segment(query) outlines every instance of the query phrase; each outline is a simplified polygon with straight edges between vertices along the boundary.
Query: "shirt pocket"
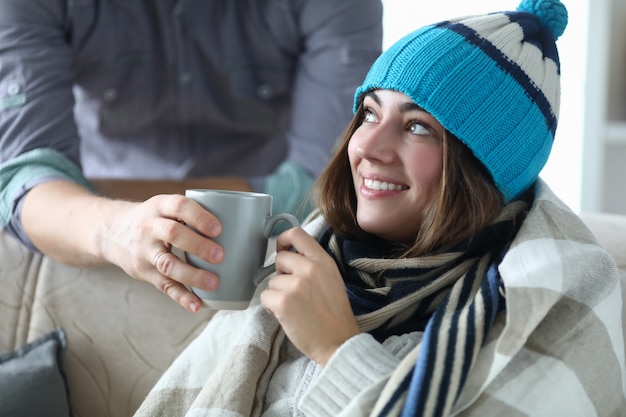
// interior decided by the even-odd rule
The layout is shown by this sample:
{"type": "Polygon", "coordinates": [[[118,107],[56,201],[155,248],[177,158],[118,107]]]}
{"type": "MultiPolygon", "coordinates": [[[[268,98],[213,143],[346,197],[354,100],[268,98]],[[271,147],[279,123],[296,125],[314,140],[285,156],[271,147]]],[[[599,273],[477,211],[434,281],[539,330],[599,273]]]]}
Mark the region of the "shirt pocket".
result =
{"type": "Polygon", "coordinates": [[[97,117],[98,121],[89,121],[78,118],[78,123],[96,123],[104,131],[111,135],[128,131],[148,122],[152,111],[153,102],[150,94],[154,80],[150,63],[151,45],[157,41],[149,38],[151,30],[149,12],[146,7],[146,1],[136,0],[72,0],[69,4],[69,13],[71,25],[71,42],[75,52],[75,95],[77,102],[77,114],[86,117],[97,117]],[[83,106],[97,109],[96,116],[93,112],[81,113],[83,106]]]}

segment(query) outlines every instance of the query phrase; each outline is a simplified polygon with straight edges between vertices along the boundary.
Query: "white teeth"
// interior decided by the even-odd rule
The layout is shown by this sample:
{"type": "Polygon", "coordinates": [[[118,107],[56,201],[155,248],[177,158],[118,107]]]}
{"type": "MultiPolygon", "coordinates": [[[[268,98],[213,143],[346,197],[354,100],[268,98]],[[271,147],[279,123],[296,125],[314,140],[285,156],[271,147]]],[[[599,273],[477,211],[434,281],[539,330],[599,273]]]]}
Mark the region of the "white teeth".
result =
{"type": "Polygon", "coordinates": [[[385,191],[389,190],[398,191],[408,188],[408,187],[397,184],[368,179],[364,179],[364,183],[367,188],[374,190],[385,191]]]}

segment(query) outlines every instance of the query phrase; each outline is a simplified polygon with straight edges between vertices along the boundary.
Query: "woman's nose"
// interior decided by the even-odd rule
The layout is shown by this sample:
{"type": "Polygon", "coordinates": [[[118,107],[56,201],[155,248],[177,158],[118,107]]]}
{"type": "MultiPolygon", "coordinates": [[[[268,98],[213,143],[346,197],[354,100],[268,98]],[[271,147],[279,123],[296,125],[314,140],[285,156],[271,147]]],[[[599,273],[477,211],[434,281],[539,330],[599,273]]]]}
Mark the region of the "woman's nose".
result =
{"type": "Polygon", "coordinates": [[[363,133],[358,143],[357,151],[357,155],[363,159],[370,160],[376,160],[385,163],[391,163],[394,159],[396,152],[393,146],[395,140],[390,128],[379,123],[375,128],[369,129],[363,133]]]}

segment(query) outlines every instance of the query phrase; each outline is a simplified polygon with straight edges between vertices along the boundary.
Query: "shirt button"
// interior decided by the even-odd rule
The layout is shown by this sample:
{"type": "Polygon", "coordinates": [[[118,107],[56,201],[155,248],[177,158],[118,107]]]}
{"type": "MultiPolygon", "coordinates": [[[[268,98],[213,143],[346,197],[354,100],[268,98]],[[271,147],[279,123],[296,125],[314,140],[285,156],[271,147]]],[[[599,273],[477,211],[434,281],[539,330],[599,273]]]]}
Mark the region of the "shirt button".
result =
{"type": "Polygon", "coordinates": [[[340,49],[340,60],[339,58],[340,63],[345,65],[350,64],[351,59],[350,58],[350,52],[349,48],[345,47],[344,47],[340,49]]]}
{"type": "Polygon", "coordinates": [[[112,88],[109,88],[105,90],[103,94],[103,99],[108,102],[110,102],[114,100],[117,96],[117,92],[116,89],[112,88]]]}
{"type": "Polygon", "coordinates": [[[12,82],[8,84],[6,91],[7,95],[12,96],[14,96],[20,93],[21,89],[21,87],[19,83],[15,82],[12,82]]]}
{"type": "Polygon", "coordinates": [[[182,17],[185,13],[185,6],[181,3],[179,2],[174,8],[173,12],[175,17],[182,17]]]}
{"type": "Polygon", "coordinates": [[[184,71],[180,74],[179,79],[180,84],[187,84],[191,81],[192,77],[191,73],[188,71],[184,71]]]}
{"type": "Polygon", "coordinates": [[[258,86],[257,91],[257,95],[262,99],[266,100],[272,97],[273,95],[273,90],[271,86],[267,84],[262,84],[258,86]]]}

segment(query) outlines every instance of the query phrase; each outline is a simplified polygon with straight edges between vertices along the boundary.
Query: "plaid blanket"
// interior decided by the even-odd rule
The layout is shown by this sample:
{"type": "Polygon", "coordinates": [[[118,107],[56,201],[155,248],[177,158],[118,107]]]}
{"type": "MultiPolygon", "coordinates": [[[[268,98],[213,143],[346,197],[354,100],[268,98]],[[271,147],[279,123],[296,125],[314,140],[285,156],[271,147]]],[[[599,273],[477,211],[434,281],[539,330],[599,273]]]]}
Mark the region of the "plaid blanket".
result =
{"type": "MultiPolygon", "coordinates": [[[[499,271],[505,286],[506,311],[498,315],[451,409],[444,416],[626,416],[626,377],[621,319],[622,301],[618,275],[614,262],[576,215],[560,202],[543,182],[539,180],[533,205],[499,267],[499,271]]],[[[201,335],[189,345],[158,382],[135,416],[259,416],[268,384],[278,361],[278,353],[285,337],[277,322],[261,307],[256,296],[248,310],[237,312],[221,312],[215,315],[201,335]]],[[[427,407],[416,414],[409,388],[421,351],[419,345],[395,370],[378,396],[374,409],[365,413],[357,404],[347,408],[345,415],[399,416],[420,415],[442,415],[427,407]]],[[[318,221],[306,226],[310,234],[317,235],[324,229],[318,221]]]]}

